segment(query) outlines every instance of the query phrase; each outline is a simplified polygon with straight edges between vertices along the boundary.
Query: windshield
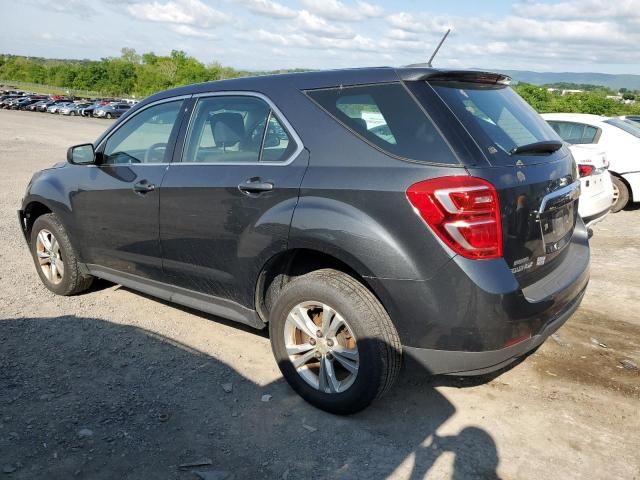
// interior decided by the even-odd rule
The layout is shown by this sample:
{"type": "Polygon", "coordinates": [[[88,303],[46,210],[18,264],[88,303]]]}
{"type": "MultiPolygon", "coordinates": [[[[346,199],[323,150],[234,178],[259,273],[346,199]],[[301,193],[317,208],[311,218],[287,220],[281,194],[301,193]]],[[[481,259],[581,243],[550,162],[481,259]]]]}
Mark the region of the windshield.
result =
{"type": "MultiPolygon", "coordinates": [[[[431,82],[430,84],[472,136],[489,154],[492,163],[507,163],[512,161],[506,157],[519,148],[536,142],[562,141],[549,125],[518,95],[509,87],[502,85],[455,82],[431,82]]],[[[532,152],[530,154],[539,156],[540,152],[532,152]]]]}
{"type": "Polygon", "coordinates": [[[630,121],[623,120],[618,118],[612,118],[604,121],[606,123],[614,126],[621,129],[637,138],[640,138],[640,126],[635,124],[630,121]]]}

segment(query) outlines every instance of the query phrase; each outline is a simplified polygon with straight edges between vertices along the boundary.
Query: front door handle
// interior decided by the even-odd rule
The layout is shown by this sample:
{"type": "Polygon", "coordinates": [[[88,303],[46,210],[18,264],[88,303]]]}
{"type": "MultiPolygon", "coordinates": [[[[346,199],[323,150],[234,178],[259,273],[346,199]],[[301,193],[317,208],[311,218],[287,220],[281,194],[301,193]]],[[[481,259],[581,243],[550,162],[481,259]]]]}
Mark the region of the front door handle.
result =
{"type": "Polygon", "coordinates": [[[138,182],[133,185],[133,188],[134,192],[144,194],[155,190],[155,185],[151,183],[150,184],[147,180],[143,180],[139,182],[138,182]]]}
{"type": "Polygon", "coordinates": [[[270,191],[274,189],[274,184],[270,182],[263,182],[258,178],[251,178],[242,183],[238,185],[238,189],[242,192],[248,194],[253,194],[266,192],[270,191]]]}

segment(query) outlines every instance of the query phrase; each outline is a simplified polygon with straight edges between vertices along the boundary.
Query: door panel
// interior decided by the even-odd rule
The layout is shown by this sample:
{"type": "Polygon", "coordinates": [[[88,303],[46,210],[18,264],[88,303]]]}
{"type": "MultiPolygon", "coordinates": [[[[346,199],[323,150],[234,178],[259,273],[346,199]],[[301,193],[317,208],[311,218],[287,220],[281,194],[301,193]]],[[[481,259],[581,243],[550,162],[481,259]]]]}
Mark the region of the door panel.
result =
{"type": "Polygon", "coordinates": [[[159,191],[135,192],[133,186],[139,183],[160,186],[168,165],[131,165],[110,165],[84,168],[79,190],[72,198],[72,202],[76,217],[82,219],[79,223],[83,260],[87,263],[94,264],[154,279],[161,274],[161,263],[158,221],[159,191]]]}
{"type": "Polygon", "coordinates": [[[78,167],[81,171],[78,189],[73,195],[71,201],[78,222],[82,256],[85,262],[149,278],[161,278],[162,266],[159,233],[159,189],[173,152],[177,132],[180,128],[184,114],[184,100],[173,100],[144,108],[116,127],[97,148],[97,165],[78,167]]]}
{"type": "Polygon", "coordinates": [[[172,284],[232,300],[247,306],[253,305],[253,289],[259,271],[269,258],[286,248],[291,218],[298,199],[299,188],[308,163],[308,154],[304,150],[291,164],[282,167],[265,165],[238,166],[189,164],[171,165],[162,184],[160,206],[160,229],[164,271],[172,284]],[[273,185],[273,190],[262,193],[243,194],[237,186],[252,178],[258,178],[273,185]]]}
{"type": "Polygon", "coordinates": [[[201,99],[195,107],[182,162],[171,165],[162,184],[160,200],[160,231],[164,271],[169,281],[175,285],[230,300],[253,309],[255,282],[260,269],[271,256],[286,249],[291,218],[298,199],[299,189],[309,158],[291,127],[277,120],[271,106],[262,99],[249,96],[244,98],[234,97],[201,99]]]}

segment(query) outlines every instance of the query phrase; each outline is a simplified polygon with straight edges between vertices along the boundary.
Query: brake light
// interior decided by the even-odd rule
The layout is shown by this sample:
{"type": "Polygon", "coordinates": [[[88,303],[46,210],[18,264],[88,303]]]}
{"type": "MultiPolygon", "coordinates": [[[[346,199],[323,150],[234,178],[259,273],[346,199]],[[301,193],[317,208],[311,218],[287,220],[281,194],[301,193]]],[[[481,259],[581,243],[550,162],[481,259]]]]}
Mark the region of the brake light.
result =
{"type": "Polygon", "coordinates": [[[419,182],[412,185],[406,190],[407,198],[416,211],[441,240],[457,253],[469,259],[486,259],[502,257],[502,234],[499,203],[496,189],[492,184],[480,178],[467,176],[448,176],[419,182]]]}
{"type": "Polygon", "coordinates": [[[578,166],[579,176],[582,177],[590,176],[592,173],[594,169],[595,168],[591,165],[579,164],[578,166]]]}

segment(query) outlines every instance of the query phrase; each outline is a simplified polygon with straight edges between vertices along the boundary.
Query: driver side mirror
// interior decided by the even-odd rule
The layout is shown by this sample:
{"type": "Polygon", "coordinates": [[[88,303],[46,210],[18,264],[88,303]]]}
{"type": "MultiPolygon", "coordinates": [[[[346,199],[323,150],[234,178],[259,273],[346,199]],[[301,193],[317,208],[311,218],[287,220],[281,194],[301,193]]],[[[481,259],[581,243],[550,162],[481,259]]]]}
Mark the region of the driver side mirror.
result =
{"type": "Polygon", "coordinates": [[[79,165],[88,165],[96,163],[96,157],[94,148],[93,144],[86,144],[77,145],[70,147],[67,151],[67,160],[70,164],[79,165]]]}

